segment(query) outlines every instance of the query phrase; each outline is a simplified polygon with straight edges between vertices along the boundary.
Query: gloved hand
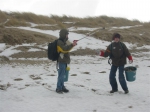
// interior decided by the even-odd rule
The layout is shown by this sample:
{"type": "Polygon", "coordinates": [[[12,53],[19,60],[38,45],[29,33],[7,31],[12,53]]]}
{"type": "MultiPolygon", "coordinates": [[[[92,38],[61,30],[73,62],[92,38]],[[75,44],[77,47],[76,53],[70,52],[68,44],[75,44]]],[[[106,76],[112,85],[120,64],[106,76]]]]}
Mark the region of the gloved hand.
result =
{"type": "Polygon", "coordinates": [[[130,64],[134,62],[133,61],[132,56],[128,56],[129,62],[130,64]]]}
{"type": "Polygon", "coordinates": [[[79,40],[74,40],[73,42],[73,46],[76,46],[77,45],[77,41],[79,40]]]}
{"type": "Polygon", "coordinates": [[[99,53],[100,56],[104,56],[104,51],[100,51],[100,55],[99,53]]]}

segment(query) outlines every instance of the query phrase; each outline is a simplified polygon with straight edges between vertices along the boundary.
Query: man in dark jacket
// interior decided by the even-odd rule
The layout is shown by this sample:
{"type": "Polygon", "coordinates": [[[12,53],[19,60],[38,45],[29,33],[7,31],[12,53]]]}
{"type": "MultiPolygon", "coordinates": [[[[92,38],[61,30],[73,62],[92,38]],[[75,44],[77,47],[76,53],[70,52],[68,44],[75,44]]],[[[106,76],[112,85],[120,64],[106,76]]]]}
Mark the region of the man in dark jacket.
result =
{"type": "Polygon", "coordinates": [[[73,41],[73,43],[69,45],[67,45],[66,41],[68,40],[68,36],[69,32],[67,29],[61,29],[59,33],[59,39],[57,43],[57,52],[60,53],[58,60],[59,69],[58,72],[58,78],[56,92],[62,94],[63,92],[67,92],[66,93],[70,91],[67,89],[66,88],[64,85],[64,76],[66,72],[67,63],[68,64],[70,64],[70,57],[69,52],[73,47],[77,45],[77,41],[73,41]]]}
{"type": "Polygon", "coordinates": [[[119,70],[119,81],[122,88],[125,92],[126,95],[129,92],[125,78],[123,73],[124,71],[124,66],[126,63],[126,56],[129,60],[129,63],[132,63],[133,61],[132,57],[128,49],[124,43],[120,42],[120,36],[121,38],[120,34],[116,33],[114,33],[112,39],[113,40],[115,41],[113,42],[107,47],[106,51],[100,51],[100,56],[106,57],[110,56],[112,60],[112,64],[109,77],[109,81],[112,88],[113,89],[109,92],[112,93],[116,92],[118,91],[118,87],[116,79],[116,73],[118,67],[119,70]]]}

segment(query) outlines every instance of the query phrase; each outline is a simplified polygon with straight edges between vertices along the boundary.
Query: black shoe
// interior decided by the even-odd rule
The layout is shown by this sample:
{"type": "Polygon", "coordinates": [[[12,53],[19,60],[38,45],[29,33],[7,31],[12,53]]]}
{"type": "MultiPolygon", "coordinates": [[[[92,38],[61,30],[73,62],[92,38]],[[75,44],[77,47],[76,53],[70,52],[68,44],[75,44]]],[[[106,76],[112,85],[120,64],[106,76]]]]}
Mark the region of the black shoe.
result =
{"type": "Polygon", "coordinates": [[[65,88],[64,87],[62,91],[66,93],[70,91],[69,90],[65,88]]]}
{"type": "Polygon", "coordinates": [[[125,90],[125,94],[129,93],[129,90],[125,90]]]}
{"type": "Polygon", "coordinates": [[[58,89],[56,89],[56,92],[60,94],[63,94],[63,91],[58,89]]]}
{"type": "Polygon", "coordinates": [[[111,90],[110,93],[113,93],[119,91],[117,90],[111,90]]]}

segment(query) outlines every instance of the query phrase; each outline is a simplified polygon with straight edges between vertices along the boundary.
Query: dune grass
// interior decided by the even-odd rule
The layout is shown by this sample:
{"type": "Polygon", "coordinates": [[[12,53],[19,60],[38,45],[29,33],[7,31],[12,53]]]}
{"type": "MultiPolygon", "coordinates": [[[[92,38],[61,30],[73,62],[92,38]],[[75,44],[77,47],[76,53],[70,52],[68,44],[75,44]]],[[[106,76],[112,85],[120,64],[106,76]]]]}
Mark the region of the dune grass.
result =
{"type": "Polygon", "coordinates": [[[116,26],[129,26],[143,24],[143,23],[137,20],[129,20],[125,18],[117,18],[105,16],[106,15],[95,17],[89,17],[81,18],[69,16],[64,15],[62,16],[52,15],[48,16],[50,17],[42,15],[37,15],[33,13],[29,12],[8,12],[0,11],[0,24],[8,19],[12,22],[7,22],[6,26],[9,26],[17,24],[17,27],[20,23],[20,26],[24,26],[29,25],[25,23],[28,22],[30,22],[38,24],[56,24],[60,27],[58,28],[67,28],[71,26],[82,27],[96,27],[103,26],[101,27],[116,26]],[[68,25],[69,24],[65,24],[65,22],[72,22],[72,24],[68,25]]]}
{"type": "MultiPolygon", "coordinates": [[[[41,15],[37,15],[33,13],[29,12],[8,12],[0,11],[0,28],[4,28],[6,26],[31,26],[31,23],[39,24],[37,26],[33,26],[36,28],[46,30],[59,30],[63,28],[68,28],[72,27],[76,28],[81,27],[95,28],[99,28],[99,31],[93,34],[92,36],[98,39],[107,40],[107,41],[111,41],[111,37],[114,32],[118,32],[122,34],[123,35],[122,40],[125,41],[129,41],[134,42],[136,38],[136,40],[137,42],[148,43],[146,44],[150,43],[150,22],[144,22],[146,23],[141,22],[138,20],[129,20],[125,18],[119,18],[104,16],[106,15],[95,17],[89,17],[81,18],[70,16],[63,15],[63,16],[52,15],[48,16],[41,15]],[[112,27],[132,26],[136,26],[134,25],[139,25],[138,27],[134,27],[125,29],[112,29],[112,27]],[[42,25],[45,24],[47,25],[42,25]]],[[[74,31],[74,32],[82,34],[87,34],[92,32],[93,31],[85,30],[76,30],[78,31],[74,31]]],[[[93,33],[95,31],[94,29],[93,33]]]]}
{"type": "Polygon", "coordinates": [[[5,13],[6,12],[2,12],[0,9],[0,23],[1,23],[7,20],[8,17],[7,16],[5,13]]]}

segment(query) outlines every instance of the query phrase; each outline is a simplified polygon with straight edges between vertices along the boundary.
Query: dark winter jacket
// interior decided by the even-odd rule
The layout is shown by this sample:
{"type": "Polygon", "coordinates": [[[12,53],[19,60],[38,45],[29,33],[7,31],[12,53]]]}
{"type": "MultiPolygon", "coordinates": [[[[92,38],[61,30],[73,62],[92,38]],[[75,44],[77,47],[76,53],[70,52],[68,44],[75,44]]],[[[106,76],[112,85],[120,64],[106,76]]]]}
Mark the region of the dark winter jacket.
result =
{"type": "Polygon", "coordinates": [[[59,36],[60,36],[58,41],[57,44],[57,52],[61,54],[60,55],[58,59],[58,62],[65,63],[69,64],[70,62],[70,58],[69,51],[73,48],[73,44],[67,45],[66,41],[69,39],[65,36],[69,34],[68,30],[64,29],[63,28],[60,32],[59,36]]]}
{"type": "Polygon", "coordinates": [[[104,53],[104,57],[108,57],[110,54],[112,61],[112,65],[119,66],[125,65],[126,63],[126,57],[128,57],[132,54],[130,54],[128,49],[124,43],[120,42],[116,43],[117,42],[112,42],[107,48],[105,52],[104,53]]]}

